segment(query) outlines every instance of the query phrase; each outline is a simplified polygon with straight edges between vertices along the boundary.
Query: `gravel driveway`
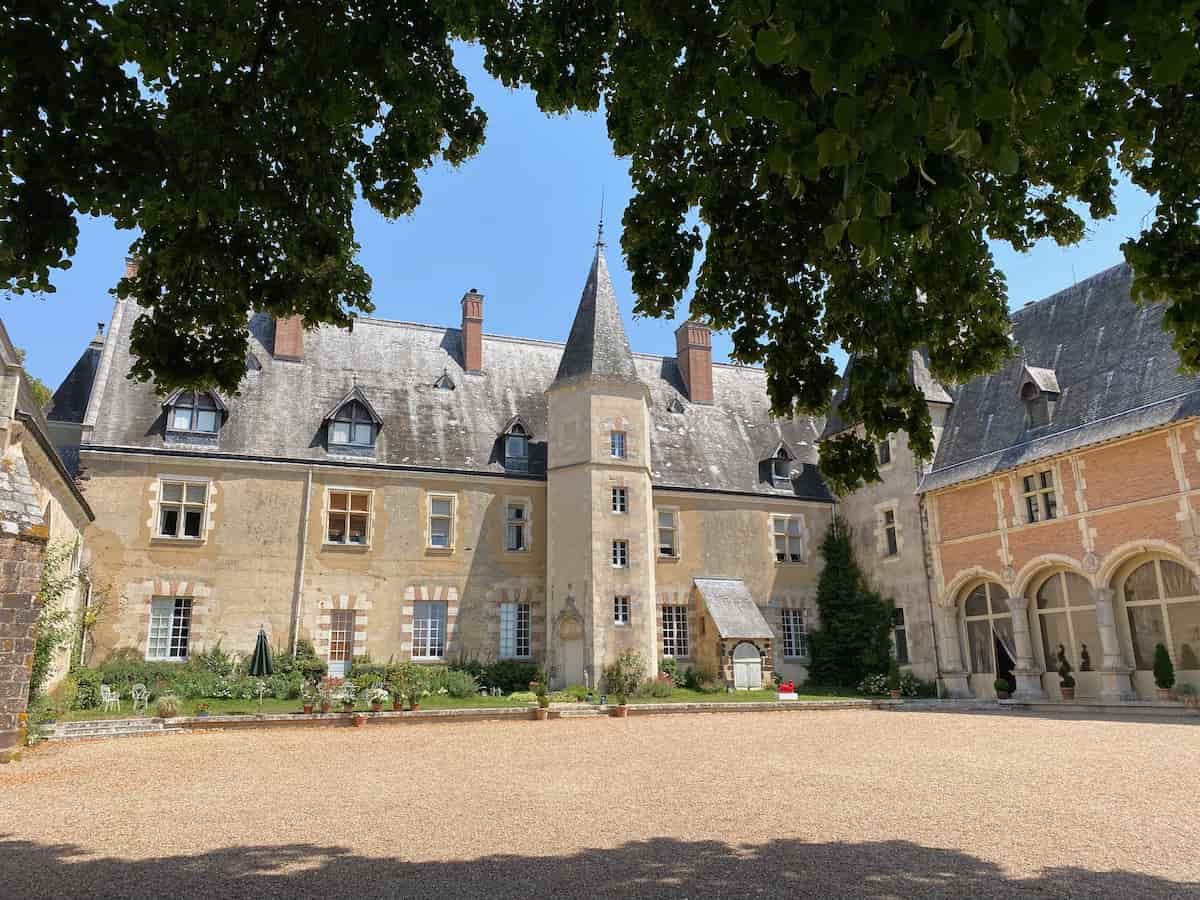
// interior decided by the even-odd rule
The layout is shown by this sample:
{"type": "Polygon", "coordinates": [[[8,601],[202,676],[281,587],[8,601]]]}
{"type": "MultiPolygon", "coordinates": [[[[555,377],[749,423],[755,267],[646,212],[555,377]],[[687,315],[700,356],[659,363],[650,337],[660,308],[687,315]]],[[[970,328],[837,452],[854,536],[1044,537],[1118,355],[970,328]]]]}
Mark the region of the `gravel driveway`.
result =
{"type": "Polygon", "coordinates": [[[1054,720],[1028,716],[847,710],[807,713],[752,713],[524,722],[488,722],[212,733],[47,746],[0,770],[0,895],[7,898],[354,897],[939,897],[1200,897],[1200,726],[1189,724],[1054,720]]]}

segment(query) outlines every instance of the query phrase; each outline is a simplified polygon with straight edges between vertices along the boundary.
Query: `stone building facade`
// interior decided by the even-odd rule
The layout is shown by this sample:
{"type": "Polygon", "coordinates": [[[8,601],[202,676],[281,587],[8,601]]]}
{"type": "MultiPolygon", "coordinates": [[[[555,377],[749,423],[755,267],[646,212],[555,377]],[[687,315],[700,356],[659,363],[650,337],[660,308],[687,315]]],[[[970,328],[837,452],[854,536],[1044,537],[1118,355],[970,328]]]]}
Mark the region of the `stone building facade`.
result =
{"type": "Polygon", "coordinates": [[[599,243],[566,344],[483,334],[484,297],[473,289],[462,298],[460,329],[362,318],[350,331],[254,317],[248,371],[237,397],[187,391],[166,395],[128,380],[130,331],[141,310],[118,298],[108,332],[62,388],[60,433],[76,431],[92,504],[103,512],[89,539],[96,570],[117,585],[120,601],[95,628],[98,655],[131,646],[153,659],[180,659],[219,642],[228,650],[248,652],[261,623],[280,648],[310,639],[339,674],[354,656],[430,662],[506,658],[545,662],[555,684],[594,683],[622,649],[637,649],[653,664],[667,656],[750,685],[775,672],[802,680],[807,659],[806,628],[815,623],[816,541],[830,522],[834,502],[815,470],[819,420],[771,418],[762,371],[712,363],[708,329],[690,321],[680,328],[674,358],[631,353],[599,243]],[[701,583],[729,581],[737,616],[711,616],[701,583]]]}
{"type": "MultiPolygon", "coordinates": [[[[1173,661],[1179,682],[1200,686],[1200,412],[1200,379],[1182,373],[1158,305],[1137,306],[1130,298],[1131,270],[1119,265],[1013,314],[1014,356],[997,371],[948,391],[926,380],[917,382],[933,402],[936,454],[927,471],[912,465],[901,450],[882,481],[844,500],[844,511],[857,530],[860,557],[877,583],[896,598],[911,623],[910,604],[923,605],[918,586],[924,569],[937,656],[908,636],[915,669],[938,672],[945,692],[953,696],[993,696],[996,677],[1003,677],[1019,697],[1060,698],[1059,648],[1074,670],[1077,697],[1115,701],[1156,696],[1151,669],[1155,646],[1162,642],[1173,661]],[[878,540],[882,511],[896,507],[897,553],[878,540]],[[924,522],[924,541],[915,539],[919,522],[924,522]]],[[[831,420],[826,436],[845,425],[831,420]]]]}
{"type": "MultiPolygon", "coordinates": [[[[0,760],[23,742],[25,712],[40,608],[39,586],[49,547],[55,550],[48,556],[78,573],[85,560],[84,534],[93,514],[53,445],[46,421],[25,378],[20,357],[0,323],[0,760]]],[[[86,598],[86,587],[73,579],[70,589],[58,602],[74,616],[86,598]]],[[[65,646],[51,663],[47,687],[62,677],[68,667],[70,648],[65,646]]]]}

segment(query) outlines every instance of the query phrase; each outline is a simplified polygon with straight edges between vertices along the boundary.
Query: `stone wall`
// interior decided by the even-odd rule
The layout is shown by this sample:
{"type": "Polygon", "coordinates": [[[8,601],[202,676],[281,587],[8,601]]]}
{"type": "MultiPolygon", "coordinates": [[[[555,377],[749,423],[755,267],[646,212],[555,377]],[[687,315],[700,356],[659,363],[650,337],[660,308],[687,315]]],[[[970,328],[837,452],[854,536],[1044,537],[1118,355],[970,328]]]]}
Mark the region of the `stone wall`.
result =
{"type": "Polygon", "coordinates": [[[25,731],[25,714],[34,649],[36,624],[39,609],[36,597],[39,589],[42,564],[46,544],[44,535],[35,528],[19,535],[14,525],[5,522],[5,529],[0,534],[0,761],[5,761],[23,744],[25,731]]]}

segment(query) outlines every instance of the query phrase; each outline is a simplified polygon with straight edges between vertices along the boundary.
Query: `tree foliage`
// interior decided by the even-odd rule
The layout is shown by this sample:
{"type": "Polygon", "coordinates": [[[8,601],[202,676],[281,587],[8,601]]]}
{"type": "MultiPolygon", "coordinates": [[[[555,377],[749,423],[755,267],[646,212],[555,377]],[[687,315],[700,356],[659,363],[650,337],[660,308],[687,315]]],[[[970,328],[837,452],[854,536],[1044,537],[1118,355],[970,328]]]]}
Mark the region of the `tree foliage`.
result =
{"type": "Polygon", "coordinates": [[[109,214],[143,233],[133,248],[144,264],[128,289],[147,310],[134,335],[138,375],[168,387],[199,381],[234,390],[244,367],[248,309],[342,324],[370,307],[368,278],[356,264],[350,209],[356,188],[386,216],[410,212],[420,199],[415,174],[440,156],[456,164],[480,147],[484,122],[451,58],[452,38],[481,41],[489,70],[510,85],[530,85],[547,112],[604,109],[615,150],[629,158],[636,195],[625,213],[622,242],[642,315],[670,316],[688,288],[697,253],[703,252],[690,311],[732,334],[737,361],[763,364],[777,414],[825,411],[838,378],[828,347],[837,341],[857,362],[841,415],[865,427],[823,445],[821,468],[839,491],[878,477],[871,442],[902,428],[921,456],[933,450],[928,408],[905,374],[911,350],[927,346],[934,376],[954,383],[995,368],[1009,351],[1006,287],[985,241],[989,236],[1022,251],[1043,237],[1070,244],[1085,234],[1082,214],[1110,216],[1117,170],[1159,199],[1143,234],[1124,245],[1140,301],[1163,301],[1185,365],[1200,367],[1200,260],[1196,204],[1200,202],[1198,0],[1066,0],[1050,4],[1028,0],[440,0],[337,2],[120,0],[111,7],[93,2],[24,3],[0,21],[5,46],[25,48],[0,62],[0,121],[4,121],[0,269],[10,289],[48,288],[50,268],[69,262],[78,212],[109,214]]]}
{"type": "Polygon", "coordinates": [[[820,619],[819,627],[809,635],[810,662],[808,676],[811,683],[827,686],[856,686],[867,675],[884,673],[889,670],[891,659],[890,633],[892,604],[867,587],[853,550],[849,526],[841,518],[834,518],[819,548],[824,561],[817,591],[817,602],[820,619]]]}

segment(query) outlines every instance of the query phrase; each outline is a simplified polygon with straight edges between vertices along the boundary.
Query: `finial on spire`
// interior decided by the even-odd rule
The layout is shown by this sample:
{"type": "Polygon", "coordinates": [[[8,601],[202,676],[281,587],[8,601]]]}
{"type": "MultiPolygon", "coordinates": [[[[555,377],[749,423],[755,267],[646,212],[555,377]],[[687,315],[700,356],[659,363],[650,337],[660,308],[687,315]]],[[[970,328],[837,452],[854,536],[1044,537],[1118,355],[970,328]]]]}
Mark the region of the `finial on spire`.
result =
{"type": "Polygon", "coordinates": [[[603,235],[604,219],[604,204],[605,200],[604,187],[602,186],[600,213],[598,228],[598,233],[596,243],[596,248],[601,248],[605,246],[603,235]]]}

